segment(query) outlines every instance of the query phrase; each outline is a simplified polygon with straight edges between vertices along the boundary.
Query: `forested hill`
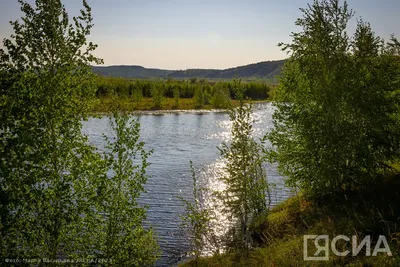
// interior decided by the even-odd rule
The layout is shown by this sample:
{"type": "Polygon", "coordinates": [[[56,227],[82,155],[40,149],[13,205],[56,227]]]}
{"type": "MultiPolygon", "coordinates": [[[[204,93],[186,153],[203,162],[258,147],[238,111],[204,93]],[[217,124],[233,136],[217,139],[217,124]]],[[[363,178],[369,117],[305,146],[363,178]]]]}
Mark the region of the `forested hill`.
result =
{"type": "Polygon", "coordinates": [[[166,70],[149,68],[145,68],[141,66],[133,65],[115,65],[113,66],[92,66],[93,72],[103,76],[121,77],[130,78],[160,78],[169,77],[167,76],[175,71],[170,70],[166,70]]]}
{"type": "Polygon", "coordinates": [[[238,77],[248,77],[267,78],[271,78],[279,74],[284,62],[284,59],[279,61],[268,61],[251,64],[235,68],[231,68],[222,70],[198,69],[191,69],[172,72],[169,76],[171,77],[178,78],[189,78],[193,77],[204,78],[235,78],[237,73],[238,77]]]}
{"type": "Polygon", "coordinates": [[[94,72],[100,75],[107,76],[133,78],[191,78],[195,77],[200,78],[215,78],[228,79],[235,78],[236,76],[244,78],[272,78],[280,73],[280,71],[284,63],[283,59],[278,61],[266,61],[222,70],[214,69],[199,69],[175,70],[152,69],[139,66],[128,66],[124,65],[118,66],[96,66],[92,67],[94,72]]]}

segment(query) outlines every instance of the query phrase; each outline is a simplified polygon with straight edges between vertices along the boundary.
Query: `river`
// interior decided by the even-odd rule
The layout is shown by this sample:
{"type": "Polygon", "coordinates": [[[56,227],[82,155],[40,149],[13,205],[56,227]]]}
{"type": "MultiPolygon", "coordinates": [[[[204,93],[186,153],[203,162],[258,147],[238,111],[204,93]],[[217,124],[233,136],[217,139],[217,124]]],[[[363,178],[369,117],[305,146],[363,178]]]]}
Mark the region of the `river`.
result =
{"type": "MultiPolygon", "coordinates": [[[[170,113],[148,112],[133,116],[138,117],[141,125],[141,140],[145,142],[146,149],[154,149],[153,153],[149,158],[150,165],[147,170],[150,177],[145,186],[147,193],[141,196],[140,203],[148,205],[147,223],[151,224],[158,236],[158,241],[162,251],[162,257],[155,265],[160,266],[168,266],[176,264],[185,251],[187,243],[186,239],[180,233],[179,228],[180,220],[179,215],[184,212],[184,206],[175,196],[191,197],[192,181],[189,160],[193,160],[193,164],[199,175],[199,180],[208,187],[216,187],[216,174],[223,165],[217,148],[223,142],[229,142],[231,121],[226,113],[211,111],[185,111],[187,112],[170,113]]],[[[89,136],[89,140],[99,148],[104,147],[103,133],[109,137],[113,134],[110,127],[108,117],[104,116],[99,118],[91,118],[83,123],[83,132],[89,136]]],[[[256,139],[260,138],[273,127],[272,119],[273,107],[270,102],[253,105],[254,135],[256,139]]],[[[291,192],[283,186],[283,178],[277,174],[275,166],[268,164],[266,165],[268,181],[276,184],[276,188],[272,194],[272,203],[276,204],[289,196],[291,192]]]]}

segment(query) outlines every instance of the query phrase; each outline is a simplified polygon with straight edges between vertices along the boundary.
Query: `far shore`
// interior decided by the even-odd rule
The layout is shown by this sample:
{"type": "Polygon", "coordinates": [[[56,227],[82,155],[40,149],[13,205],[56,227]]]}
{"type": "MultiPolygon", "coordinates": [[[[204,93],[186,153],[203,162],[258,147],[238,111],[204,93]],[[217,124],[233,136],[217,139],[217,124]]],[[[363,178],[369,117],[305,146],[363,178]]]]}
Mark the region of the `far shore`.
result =
{"type": "MultiPolygon", "coordinates": [[[[196,105],[192,99],[188,99],[180,98],[178,106],[174,106],[172,98],[166,98],[163,102],[160,108],[154,108],[154,106],[151,99],[143,99],[138,105],[129,99],[121,100],[120,105],[120,110],[134,114],[145,115],[179,114],[181,113],[194,114],[221,113],[225,113],[229,110],[226,108],[215,108],[210,104],[205,104],[200,107],[196,107],[196,105]]],[[[111,98],[100,98],[98,104],[91,113],[93,115],[109,115],[112,111],[112,102],[111,98]]],[[[272,101],[265,98],[265,100],[250,100],[246,103],[256,104],[261,103],[267,103],[272,101]]],[[[238,105],[236,100],[231,100],[231,104],[234,108],[238,105]]]]}

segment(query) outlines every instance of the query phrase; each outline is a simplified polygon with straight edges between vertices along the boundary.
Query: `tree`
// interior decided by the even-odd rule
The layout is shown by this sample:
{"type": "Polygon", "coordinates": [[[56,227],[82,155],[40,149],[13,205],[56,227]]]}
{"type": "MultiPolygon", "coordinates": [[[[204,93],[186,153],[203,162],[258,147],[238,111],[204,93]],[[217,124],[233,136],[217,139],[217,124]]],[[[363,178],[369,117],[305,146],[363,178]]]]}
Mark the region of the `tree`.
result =
{"type": "Polygon", "coordinates": [[[192,201],[185,199],[181,197],[177,197],[184,203],[186,209],[185,213],[181,216],[182,222],[181,227],[188,236],[190,243],[190,253],[194,253],[196,266],[198,266],[198,261],[200,256],[202,252],[207,246],[207,242],[210,243],[211,239],[215,239],[215,235],[212,228],[211,220],[215,219],[210,208],[205,207],[204,203],[203,194],[206,188],[199,188],[192,162],[190,160],[190,166],[192,174],[193,182],[193,197],[192,201]]]}
{"type": "Polygon", "coordinates": [[[236,98],[239,102],[239,106],[235,109],[231,108],[229,112],[230,119],[233,123],[231,131],[232,136],[232,140],[229,145],[224,143],[220,149],[220,153],[226,161],[225,174],[220,179],[227,187],[219,194],[224,204],[224,211],[232,218],[238,222],[240,229],[235,237],[234,246],[240,249],[244,249],[246,253],[252,244],[250,228],[253,219],[266,213],[268,209],[267,201],[268,195],[268,184],[266,178],[266,173],[263,164],[265,160],[263,153],[263,146],[255,141],[252,136],[252,121],[251,116],[252,112],[251,105],[244,104],[244,91],[240,84],[240,81],[235,80],[234,85],[236,93],[236,98]]]}
{"type": "Polygon", "coordinates": [[[3,44],[5,49],[0,49],[0,71],[6,75],[0,77],[1,83],[0,159],[1,203],[1,258],[20,257],[54,258],[72,254],[85,245],[77,232],[84,229],[84,219],[78,215],[89,210],[85,202],[92,189],[90,181],[102,168],[96,168],[99,158],[86,143],[86,138],[81,133],[81,119],[92,106],[92,101],[96,88],[89,64],[102,62],[91,54],[97,46],[86,41],[86,37],[90,32],[93,25],[90,8],[84,0],[80,16],[73,18],[74,25],[69,24],[68,14],[60,1],[36,1],[36,8],[21,0],[21,10],[25,15],[21,21],[10,22],[15,32],[10,39],[4,39],[3,44]],[[86,191],[82,192],[82,184],[87,184],[86,191]]]}
{"type": "Polygon", "coordinates": [[[143,186],[147,180],[146,169],[149,164],[147,159],[151,152],[144,151],[144,143],[139,141],[140,135],[140,123],[136,120],[131,120],[128,114],[120,114],[114,110],[114,114],[110,121],[115,137],[113,141],[105,136],[107,142],[105,158],[107,165],[107,170],[112,173],[107,179],[103,179],[99,185],[98,190],[98,195],[100,204],[98,208],[104,216],[99,221],[97,226],[98,234],[98,239],[102,241],[101,245],[97,251],[101,251],[97,257],[105,259],[112,259],[112,264],[120,266],[141,266],[153,264],[157,258],[159,249],[152,229],[145,229],[143,226],[143,221],[146,217],[146,209],[138,204],[138,198],[145,190],[143,186]]]}
{"type": "Polygon", "coordinates": [[[390,40],[391,41],[387,43],[389,50],[390,53],[397,56],[400,56],[400,43],[396,37],[392,33],[390,40]]]}
{"type": "Polygon", "coordinates": [[[289,185],[298,186],[312,193],[325,193],[336,194],[346,190],[362,188],[375,178],[380,176],[388,167],[389,162],[399,157],[399,109],[399,101],[397,97],[399,90],[399,62],[393,59],[393,55],[387,53],[382,41],[375,36],[368,24],[359,21],[356,33],[351,40],[346,33],[347,24],[354,14],[345,1],[341,6],[338,0],[315,1],[305,9],[301,9],[303,16],[296,21],[296,25],[301,26],[303,31],[293,34],[292,44],[280,44],[284,50],[291,54],[283,69],[280,84],[276,91],[277,100],[274,121],[275,129],[267,136],[276,150],[271,152],[271,156],[279,163],[279,170],[286,178],[289,185]]]}
{"type": "Polygon", "coordinates": [[[67,260],[90,259],[105,253],[110,261],[120,262],[135,255],[135,265],[154,261],[152,230],[145,230],[140,224],[144,217],[144,210],[134,205],[145,178],[144,169],[146,165],[146,160],[131,181],[132,167],[127,166],[133,143],[140,151],[141,145],[137,144],[138,132],[128,127],[124,120],[117,117],[118,142],[113,151],[121,155],[122,162],[106,157],[91,145],[81,131],[81,121],[86,118],[94,103],[96,88],[96,79],[91,70],[90,64],[101,64],[101,60],[91,55],[97,46],[85,40],[93,27],[90,7],[85,0],[79,17],[74,17],[71,25],[66,9],[59,0],[36,0],[35,7],[24,1],[19,0],[24,17],[20,21],[11,22],[15,33],[3,42],[5,49],[0,50],[0,207],[0,258],[67,260]],[[128,183],[128,188],[135,188],[128,192],[133,198],[127,201],[114,186],[117,181],[121,184],[128,183]],[[120,224],[106,232],[98,232],[106,221],[111,224],[121,218],[120,224]],[[116,181],[110,181],[107,175],[109,167],[117,168],[116,181]],[[123,245],[127,248],[111,255],[110,251],[123,245]],[[125,203],[108,210],[107,203],[125,203]],[[131,216],[131,222],[121,215],[124,211],[131,216]],[[130,227],[136,225],[134,229],[124,229],[121,237],[121,227],[130,227]],[[113,214],[110,218],[104,217],[105,211],[113,214]],[[111,195],[103,195],[105,189],[111,195]]]}
{"type": "Polygon", "coordinates": [[[154,104],[154,108],[161,108],[161,105],[164,98],[164,92],[165,94],[164,85],[160,82],[156,82],[158,83],[155,83],[151,86],[150,93],[154,104]]]}

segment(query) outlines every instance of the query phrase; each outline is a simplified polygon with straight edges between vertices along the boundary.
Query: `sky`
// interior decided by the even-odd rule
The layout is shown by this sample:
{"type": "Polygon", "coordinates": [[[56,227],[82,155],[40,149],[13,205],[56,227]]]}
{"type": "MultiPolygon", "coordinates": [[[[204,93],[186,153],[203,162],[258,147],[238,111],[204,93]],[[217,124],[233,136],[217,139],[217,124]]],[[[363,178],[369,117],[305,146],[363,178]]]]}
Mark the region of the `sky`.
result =
{"type": "MultiPolygon", "coordinates": [[[[280,42],[289,43],[291,33],[301,30],[294,23],[302,14],[299,8],[306,7],[312,0],[112,0],[87,0],[91,7],[95,25],[88,39],[99,45],[94,55],[104,59],[105,65],[139,65],[149,68],[175,69],[203,68],[224,69],[263,61],[284,59],[287,55],[276,45],[280,42]]],[[[400,38],[400,0],[348,0],[349,7],[357,13],[349,26],[349,34],[355,29],[356,19],[362,17],[364,21],[370,22],[375,33],[387,40],[393,33],[400,38]]],[[[20,18],[22,14],[17,0],[0,0],[0,39],[7,38],[12,34],[12,29],[8,22],[20,18]]],[[[62,0],[71,16],[76,15],[81,7],[81,0],[62,0]]]]}

